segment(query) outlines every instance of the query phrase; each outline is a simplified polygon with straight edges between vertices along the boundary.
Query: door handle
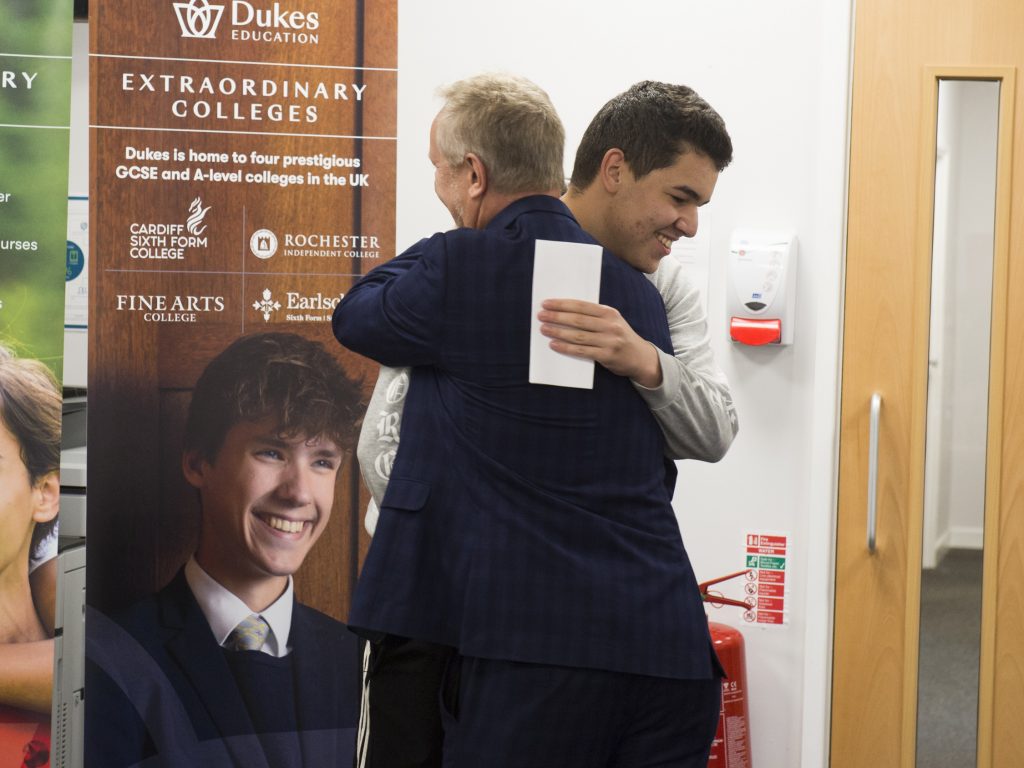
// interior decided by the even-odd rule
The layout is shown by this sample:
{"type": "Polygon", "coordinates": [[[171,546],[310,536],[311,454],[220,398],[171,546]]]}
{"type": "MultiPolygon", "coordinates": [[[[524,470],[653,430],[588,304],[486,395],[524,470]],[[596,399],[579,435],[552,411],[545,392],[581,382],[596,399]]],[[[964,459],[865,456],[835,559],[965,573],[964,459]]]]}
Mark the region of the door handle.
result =
{"type": "Polygon", "coordinates": [[[870,413],[867,504],[867,545],[869,553],[874,554],[876,550],[877,518],[878,445],[880,414],[882,397],[879,393],[874,393],[871,398],[870,413]]]}

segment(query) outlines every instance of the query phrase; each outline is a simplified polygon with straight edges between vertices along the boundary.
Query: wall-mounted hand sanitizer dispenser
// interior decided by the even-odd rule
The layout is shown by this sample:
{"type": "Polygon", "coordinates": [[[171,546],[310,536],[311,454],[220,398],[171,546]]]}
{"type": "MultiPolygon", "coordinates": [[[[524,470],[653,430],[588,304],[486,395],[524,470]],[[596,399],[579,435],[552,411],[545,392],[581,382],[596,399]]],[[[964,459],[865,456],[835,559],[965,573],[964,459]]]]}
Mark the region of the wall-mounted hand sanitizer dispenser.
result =
{"type": "Polygon", "coordinates": [[[786,232],[736,230],[733,234],[730,245],[726,309],[730,338],[735,342],[751,345],[791,344],[793,340],[795,300],[795,284],[797,257],[797,241],[794,234],[786,232]]]}

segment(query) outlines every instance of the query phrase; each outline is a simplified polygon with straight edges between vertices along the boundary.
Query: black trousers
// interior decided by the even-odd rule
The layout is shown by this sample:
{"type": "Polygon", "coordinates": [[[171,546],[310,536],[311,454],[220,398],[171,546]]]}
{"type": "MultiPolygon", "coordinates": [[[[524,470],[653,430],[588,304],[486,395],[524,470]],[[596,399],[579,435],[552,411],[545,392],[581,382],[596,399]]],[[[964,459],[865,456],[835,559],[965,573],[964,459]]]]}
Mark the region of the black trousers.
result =
{"type": "Polygon", "coordinates": [[[387,635],[381,642],[368,642],[369,652],[364,665],[364,699],[358,734],[356,768],[440,768],[442,764],[443,729],[441,719],[442,684],[447,666],[456,653],[450,647],[387,635]]]}
{"type": "Polygon", "coordinates": [[[356,768],[625,768],[705,768],[721,705],[721,680],[717,677],[706,680],[672,680],[601,671],[465,658],[449,647],[391,636],[369,645],[365,672],[363,713],[360,722],[356,768]]]}
{"type": "Polygon", "coordinates": [[[443,768],[707,768],[709,752],[718,722],[721,703],[721,678],[682,680],[606,671],[483,659],[458,656],[450,665],[444,681],[457,677],[458,691],[453,705],[446,701],[441,715],[445,730],[443,768]]]}

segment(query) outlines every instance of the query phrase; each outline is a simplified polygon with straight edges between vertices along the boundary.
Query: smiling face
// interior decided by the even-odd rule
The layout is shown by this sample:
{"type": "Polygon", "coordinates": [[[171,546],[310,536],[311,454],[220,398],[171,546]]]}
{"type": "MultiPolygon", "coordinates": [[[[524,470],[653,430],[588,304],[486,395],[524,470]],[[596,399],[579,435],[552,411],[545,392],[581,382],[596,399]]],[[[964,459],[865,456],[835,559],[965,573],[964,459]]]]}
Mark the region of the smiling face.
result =
{"type": "Polygon", "coordinates": [[[337,445],[325,438],[281,437],[274,417],[254,422],[245,420],[230,427],[212,463],[195,451],[185,453],[183,465],[186,478],[200,493],[202,516],[197,561],[215,580],[238,596],[255,611],[263,610],[283,593],[288,579],[302,564],[306,556],[327,525],[334,497],[335,481],[343,456],[337,445]]]}
{"type": "Polygon", "coordinates": [[[654,272],[662,258],[670,252],[673,242],[681,237],[695,237],[698,225],[698,209],[710,200],[718,178],[718,172],[713,161],[707,156],[693,152],[686,152],[679,155],[672,165],[654,170],[639,179],[635,179],[627,163],[623,164],[602,234],[599,238],[604,246],[635,268],[646,273],[654,272]]]}

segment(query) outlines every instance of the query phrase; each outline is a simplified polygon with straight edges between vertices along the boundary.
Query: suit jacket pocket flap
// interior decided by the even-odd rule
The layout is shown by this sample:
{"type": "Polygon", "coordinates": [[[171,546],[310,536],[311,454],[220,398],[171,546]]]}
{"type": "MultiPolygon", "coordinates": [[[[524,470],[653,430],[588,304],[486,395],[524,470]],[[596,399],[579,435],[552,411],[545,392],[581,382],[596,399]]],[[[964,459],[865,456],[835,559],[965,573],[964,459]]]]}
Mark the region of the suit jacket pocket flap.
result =
{"type": "Polygon", "coordinates": [[[382,507],[388,507],[411,511],[417,511],[423,508],[429,495],[430,489],[429,483],[408,479],[392,477],[389,481],[382,503],[382,507]]]}

